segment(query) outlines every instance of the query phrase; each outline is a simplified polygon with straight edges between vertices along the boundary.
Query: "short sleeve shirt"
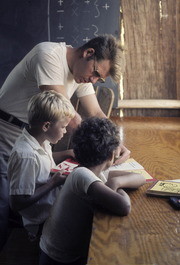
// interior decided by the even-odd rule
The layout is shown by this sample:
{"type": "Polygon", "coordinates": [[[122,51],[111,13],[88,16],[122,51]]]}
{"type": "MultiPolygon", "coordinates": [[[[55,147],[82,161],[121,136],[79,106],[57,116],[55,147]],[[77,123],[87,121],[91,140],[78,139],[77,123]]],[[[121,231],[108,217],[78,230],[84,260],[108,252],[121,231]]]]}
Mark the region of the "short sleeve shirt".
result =
{"type": "Polygon", "coordinates": [[[40,92],[39,86],[44,85],[62,85],[67,89],[67,94],[70,99],[75,91],[78,97],[82,97],[87,95],[94,94],[94,89],[91,83],[81,84],[76,83],[69,69],[67,62],[66,55],[67,51],[67,47],[65,43],[46,42],[42,42],[34,47],[22,60],[11,72],[0,90],[0,103],[1,109],[13,115],[23,121],[27,123],[27,105],[30,98],[34,95],[40,92]]]}
{"type": "Polygon", "coordinates": [[[42,236],[40,242],[40,246],[43,251],[49,256],[53,259],[60,262],[71,262],[78,258],[82,253],[86,253],[88,248],[89,239],[91,232],[92,221],[94,208],[93,207],[92,199],[88,196],[87,192],[89,187],[93,182],[98,181],[103,182],[93,172],[88,169],[83,167],[75,168],[72,173],[68,176],[66,181],[62,188],[60,193],[52,209],[51,213],[44,226],[42,236]]]}
{"type": "MultiPolygon", "coordinates": [[[[29,134],[25,128],[22,133],[17,140],[14,146],[9,159],[8,168],[8,178],[10,182],[10,195],[33,195],[36,188],[44,184],[49,180],[51,168],[55,166],[55,163],[53,159],[52,154],[50,143],[46,140],[43,147],[40,146],[36,139],[29,134]]],[[[39,224],[45,221],[49,213],[49,211],[54,202],[57,195],[58,190],[54,189],[41,198],[39,201],[31,206],[20,211],[20,213],[24,218],[24,224],[28,223],[31,224],[39,224]]]]}

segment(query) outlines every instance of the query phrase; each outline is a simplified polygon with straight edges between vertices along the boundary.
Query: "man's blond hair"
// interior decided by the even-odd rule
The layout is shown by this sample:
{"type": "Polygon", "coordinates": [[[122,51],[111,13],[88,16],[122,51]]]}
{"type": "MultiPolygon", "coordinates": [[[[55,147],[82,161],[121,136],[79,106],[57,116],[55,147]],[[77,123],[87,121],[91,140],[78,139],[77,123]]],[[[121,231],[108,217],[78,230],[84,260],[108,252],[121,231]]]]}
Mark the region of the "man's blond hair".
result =
{"type": "Polygon", "coordinates": [[[75,116],[75,112],[74,108],[71,103],[66,97],[59,93],[55,91],[51,90],[47,91],[45,91],[37,94],[32,97],[29,102],[28,107],[28,121],[30,125],[48,121],[53,122],[55,122],[62,119],[62,120],[67,117],[69,118],[73,118],[75,116]]]}

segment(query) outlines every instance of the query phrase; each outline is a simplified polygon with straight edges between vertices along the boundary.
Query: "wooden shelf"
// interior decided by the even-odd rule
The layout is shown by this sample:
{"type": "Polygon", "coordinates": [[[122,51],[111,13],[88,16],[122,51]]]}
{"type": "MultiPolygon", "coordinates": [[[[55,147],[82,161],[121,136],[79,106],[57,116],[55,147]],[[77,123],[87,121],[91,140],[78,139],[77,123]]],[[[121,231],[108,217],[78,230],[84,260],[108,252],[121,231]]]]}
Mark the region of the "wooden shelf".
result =
{"type": "Polygon", "coordinates": [[[180,100],[170,100],[150,99],[132,99],[128,100],[119,100],[118,103],[117,109],[122,109],[143,108],[155,108],[160,109],[158,108],[171,109],[180,109],[180,100]]]}

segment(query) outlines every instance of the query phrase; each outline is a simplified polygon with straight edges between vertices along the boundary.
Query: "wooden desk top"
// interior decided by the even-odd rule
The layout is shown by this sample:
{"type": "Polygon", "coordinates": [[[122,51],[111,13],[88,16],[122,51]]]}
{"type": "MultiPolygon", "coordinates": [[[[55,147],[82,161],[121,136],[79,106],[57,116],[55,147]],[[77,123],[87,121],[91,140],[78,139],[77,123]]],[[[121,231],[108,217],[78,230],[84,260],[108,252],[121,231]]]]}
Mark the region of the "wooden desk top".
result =
{"type": "MultiPolygon", "coordinates": [[[[132,210],[128,217],[118,217],[100,213],[95,213],[92,236],[90,246],[88,265],[175,265],[180,264],[180,212],[173,209],[168,203],[168,199],[164,198],[150,197],[146,196],[145,192],[150,185],[149,183],[141,187],[137,190],[130,193],[132,205],[132,210]]],[[[165,180],[166,179],[176,179],[180,178],[180,118],[137,118],[133,117],[129,118],[116,118],[111,119],[120,126],[120,132],[125,146],[131,150],[131,156],[142,165],[153,176],[157,179],[165,180]]]]}

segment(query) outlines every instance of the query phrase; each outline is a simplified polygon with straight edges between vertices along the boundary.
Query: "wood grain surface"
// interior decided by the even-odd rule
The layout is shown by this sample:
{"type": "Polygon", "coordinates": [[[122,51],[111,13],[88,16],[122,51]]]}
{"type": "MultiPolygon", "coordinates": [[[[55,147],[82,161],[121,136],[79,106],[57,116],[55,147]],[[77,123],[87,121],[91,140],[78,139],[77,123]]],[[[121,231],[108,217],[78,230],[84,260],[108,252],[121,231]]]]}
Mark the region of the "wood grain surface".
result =
{"type": "MultiPolygon", "coordinates": [[[[175,265],[179,264],[180,258],[180,215],[179,211],[173,209],[168,202],[168,198],[148,197],[145,193],[150,184],[149,183],[141,187],[137,190],[130,193],[132,205],[132,210],[129,216],[123,217],[112,216],[99,212],[95,214],[91,241],[89,255],[88,265],[175,265]]],[[[131,156],[141,164],[153,176],[157,179],[176,179],[180,178],[180,118],[135,118],[113,118],[113,120],[119,127],[121,136],[125,146],[131,150],[131,156]]]]}
{"type": "MultiPolygon", "coordinates": [[[[180,40],[179,36],[180,32],[180,0],[149,1],[145,0],[120,0],[124,28],[125,54],[126,66],[123,78],[124,99],[179,99],[180,93],[180,65],[179,60],[180,56],[180,40]]],[[[124,109],[124,116],[154,116],[154,112],[158,116],[172,116],[179,117],[180,113],[180,110],[174,110],[170,112],[166,109],[157,109],[153,110],[151,108],[147,109],[124,109]]]]}

